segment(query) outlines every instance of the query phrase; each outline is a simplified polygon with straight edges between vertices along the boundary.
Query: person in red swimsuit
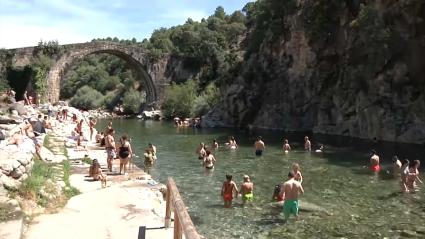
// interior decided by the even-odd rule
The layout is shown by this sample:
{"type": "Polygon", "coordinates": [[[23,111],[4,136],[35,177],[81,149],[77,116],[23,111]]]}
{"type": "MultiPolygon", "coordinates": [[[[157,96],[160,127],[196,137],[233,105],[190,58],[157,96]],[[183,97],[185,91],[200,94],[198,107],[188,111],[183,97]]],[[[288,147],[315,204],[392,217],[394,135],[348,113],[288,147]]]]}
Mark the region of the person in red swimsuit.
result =
{"type": "Polygon", "coordinates": [[[229,208],[232,206],[233,194],[234,192],[237,199],[238,193],[239,193],[236,185],[234,181],[232,181],[232,175],[226,174],[226,181],[224,181],[222,186],[221,193],[222,198],[223,196],[224,206],[225,208],[229,208]]]}
{"type": "Polygon", "coordinates": [[[372,157],[371,155],[370,160],[370,169],[374,172],[379,172],[381,168],[379,164],[379,161],[380,159],[375,150],[371,150],[372,157]]]}

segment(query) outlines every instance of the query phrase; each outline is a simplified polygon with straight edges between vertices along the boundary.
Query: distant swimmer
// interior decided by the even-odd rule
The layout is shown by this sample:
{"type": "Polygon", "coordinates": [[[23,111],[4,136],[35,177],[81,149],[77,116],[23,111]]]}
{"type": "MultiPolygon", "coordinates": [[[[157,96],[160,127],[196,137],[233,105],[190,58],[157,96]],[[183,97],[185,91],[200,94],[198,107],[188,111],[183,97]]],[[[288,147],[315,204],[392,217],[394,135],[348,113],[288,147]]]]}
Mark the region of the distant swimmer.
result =
{"type": "Polygon", "coordinates": [[[250,181],[250,177],[248,175],[244,175],[243,180],[244,180],[240,187],[240,191],[242,198],[243,203],[252,202],[253,200],[253,194],[254,184],[250,181]]]}
{"type": "Polygon", "coordinates": [[[230,208],[232,205],[233,195],[235,194],[236,199],[238,195],[238,190],[236,185],[232,179],[232,175],[228,175],[227,173],[226,177],[226,181],[224,181],[222,186],[221,193],[222,198],[223,196],[224,206],[226,208],[230,208]]]}
{"type": "Polygon", "coordinates": [[[273,193],[272,200],[274,200],[278,202],[283,202],[284,200],[284,196],[281,192],[281,185],[275,185],[274,191],[273,193]]]}
{"type": "Polygon", "coordinates": [[[415,160],[409,164],[409,172],[407,176],[406,183],[406,187],[407,185],[408,192],[413,193],[417,191],[418,189],[417,184],[418,182],[422,184],[423,183],[421,179],[419,177],[419,172],[420,162],[419,160],[415,160]]]}
{"type": "Polygon", "coordinates": [[[214,169],[214,165],[216,161],[215,157],[211,154],[211,151],[207,150],[206,151],[206,155],[203,160],[204,167],[207,169],[214,169]]]}
{"type": "Polygon", "coordinates": [[[401,191],[404,192],[408,192],[407,183],[407,179],[409,172],[409,167],[410,161],[408,159],[404,159],[402,165],[402,166],[400,170],[400,181],[401,191]]]}
{"type": "Polygon", "coordinates": [[[294,163],[292,166],[292,171],[294,174],[294,178],[295,180],[300,182],[301,183],[302,183],[303,179],[300,169],[300,167],[298,163],[294,163]]]}
{"type": "Polygon", "coordinates": [[[398,177],[400,177],[401,173],[402,164],[398,157],[399,156],[393,156],[392,163],[392,172],[393,176],[397,178],[398,177]]]}
{"type": "Polygon", "coordinates": [[[291,148],[287,139],[284,139],[283,148],[284,152],[287,153],[291,150],[291,148]]]}
{"type": "Polygon", "coordinates": [[[238,147],[237,143],[234,137],[232,135],[229,139],[229,142],[227,144],[230,149],[237,149],[238,147]]]}
{"type": "Polygon", "coordinates": [[[196,150],[196,152],[198,155],[198,159],[203,160],[206,155],[206,151],[205,144],[201,142],[196,150]]]}
{"type": "Polygon", "coordinates": [[[262,142],[262,137],[260,136],[258,136],[257,139],[254,144],[255,151],[255,155],[257,156],[261,156],[265,148],[265,145],[263,141],[262,142]]]}
{"type": "Polygon", "coordinates": [[[381,168],[379,163],[380,159],[375,150],[373,149],[371,150],[370,165],[370,170],[372,170],[374,172],[379,172],[381,168]]]}
{"type": "Polygon", "coordinates": [[[213,150],[218,149],[219,145],[216,139],[214,139],[212,144],[211,147],[213,150]]]}
{"type": "Polygon", "coordinates": [[[311,151],[311,143],[308,137],[309,136],[305,136],[304,141],[305,139],[304,148],[306,151],[311,151]]]}
{"type": "Polygon", "coordinates": [[[317,153],[319,153],[323,152],[324,148],[325,147],[321,144],[319,148],[314,151],[317,153]]]}
{"type": "Polygon", "coordinates": [[[148,148],[152,154],[152,158],[155,160],[157,160],[157,150],[156,146],[151,143],[149,143],[148,146],[148,148]]]}
{"type": "Polygon", "coordinates": [[[300,194],[304,194],[304,190],[300,182],[294,179],[295,175],[292,171],[288,173],[288,179],[281,187],[281,194],[284,199],[283,210],[285,220],[288,220],[289,216],[292,214],[296,217],[298,217],[298,211],[299,207],[298,198],[300,194]]]}

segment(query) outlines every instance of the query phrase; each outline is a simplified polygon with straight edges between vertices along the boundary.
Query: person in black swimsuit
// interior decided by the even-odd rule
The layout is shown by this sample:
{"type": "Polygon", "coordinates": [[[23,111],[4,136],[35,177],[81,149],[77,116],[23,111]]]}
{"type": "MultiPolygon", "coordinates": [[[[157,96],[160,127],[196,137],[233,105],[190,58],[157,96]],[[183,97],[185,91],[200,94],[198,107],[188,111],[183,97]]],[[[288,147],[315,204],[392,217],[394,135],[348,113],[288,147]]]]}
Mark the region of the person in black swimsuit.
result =
{"type": "Polygon", "coordinates": [[[125,135],[124,134],[121,138],[121,145],[119,148],[118,155],[120,159],[120,174],[122,174],[122,171],[125,175],[127,171],[127,165],[132,154],[132,151],[130,143],[127,136],[125,135]]]}

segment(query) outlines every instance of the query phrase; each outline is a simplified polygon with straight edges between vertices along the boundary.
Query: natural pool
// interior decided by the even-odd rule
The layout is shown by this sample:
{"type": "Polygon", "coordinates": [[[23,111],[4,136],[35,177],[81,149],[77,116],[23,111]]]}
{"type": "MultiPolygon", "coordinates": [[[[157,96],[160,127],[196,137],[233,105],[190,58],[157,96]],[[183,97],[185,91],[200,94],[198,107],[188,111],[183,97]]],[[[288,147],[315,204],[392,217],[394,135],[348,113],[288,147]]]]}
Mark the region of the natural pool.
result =
{"type": "MultiPolygon", "coordinates": [[[[165,183],[168,177],[173,177],[177,183],[192,218],[200,233],[210,239],[215,238],[397,238],[410,237],[425,238],[425,194],[423,190],[415,194],[404,195],[399,193],[399,183],[384,172],[379,175],[372,175],[364,166],[368,161],[368,151],[360,146],[347,148],[326,146],[325,153],[307,153],[302,150],[301,142],[303,135],[290,135],[289,140],[294,149],[288,155],[281,151],[283,132],[261,132],[267,147],[263,157],[254,156],[253,145],[256,134],[244,131],[238,132],[232,129],[178,129],[168,122],[160,122],[122,119],[113,121],[113,125],[117,132],[117,137],[124,133],[128,134],[132,139],[132,146],[137,155],[142,155],[145,147],[150,141],[158,147],[158,159],[155,166],[150,172],[155,179],[165,183]],[[328,212],[301,212],[298,221],[291,220],[284,225],[281,210],[271,200],[274,186],[284,180],[293,161],[300,164],[304,178],[303,186],[306,194],[299,200],[319,206],[328,212]],[[242,181],[242,175],[249,174],[255,185],[254,193],[255,199],[251,205],[242,208],[240,198],[235,199],[233,209],[224,209],[220,194],[220,189],[226,173],[231,173],[238,186],[242,181]],[[240,147],[237,151],[229,151],[223,147],[214,153],[217,160],[216,166],[213,172],[204,171],[194,151],[200,142],[205,142],[209,146],[215,137],[221,146],[229,135],[235,135],[240,147]]],[[[397,147],[384,147],[390,153],[378,150],[383,156],[383,171],[390,168],[390,157],[397,147]]],[[[400,147],[400,151],[405,151],[416,157],[425,155],[424,147],[400,147]]],[[[97,128],[102,130],[107,121],[100,121],[97,128]]],[[[138,164],[143,166],[142,159],[138,158],[138,164]]],[[[315,143],[315,136],[311,142],[315,143]]]]}

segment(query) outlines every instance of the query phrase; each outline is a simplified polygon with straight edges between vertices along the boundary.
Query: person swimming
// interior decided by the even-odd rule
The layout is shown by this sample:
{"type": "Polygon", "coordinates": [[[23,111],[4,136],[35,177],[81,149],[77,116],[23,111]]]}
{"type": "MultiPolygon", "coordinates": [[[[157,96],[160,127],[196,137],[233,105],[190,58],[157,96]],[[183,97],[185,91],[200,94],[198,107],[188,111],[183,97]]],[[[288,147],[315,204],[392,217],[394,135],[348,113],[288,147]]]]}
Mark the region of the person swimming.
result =
{"type": "Polygon", "coordinates": [[[298,198],[300,194],[304,194],[304,190],[300,182],[298,182],[295,178],[295,174],[291,170],[288,174],[288,179],[281,187],[281,194],[285,199],[283,206],[283,213],[286,221],[288,219],[291,214],[292,214],[296,217],[298,217],[298,210],[299,206],[298,202],[298,198]]]}

